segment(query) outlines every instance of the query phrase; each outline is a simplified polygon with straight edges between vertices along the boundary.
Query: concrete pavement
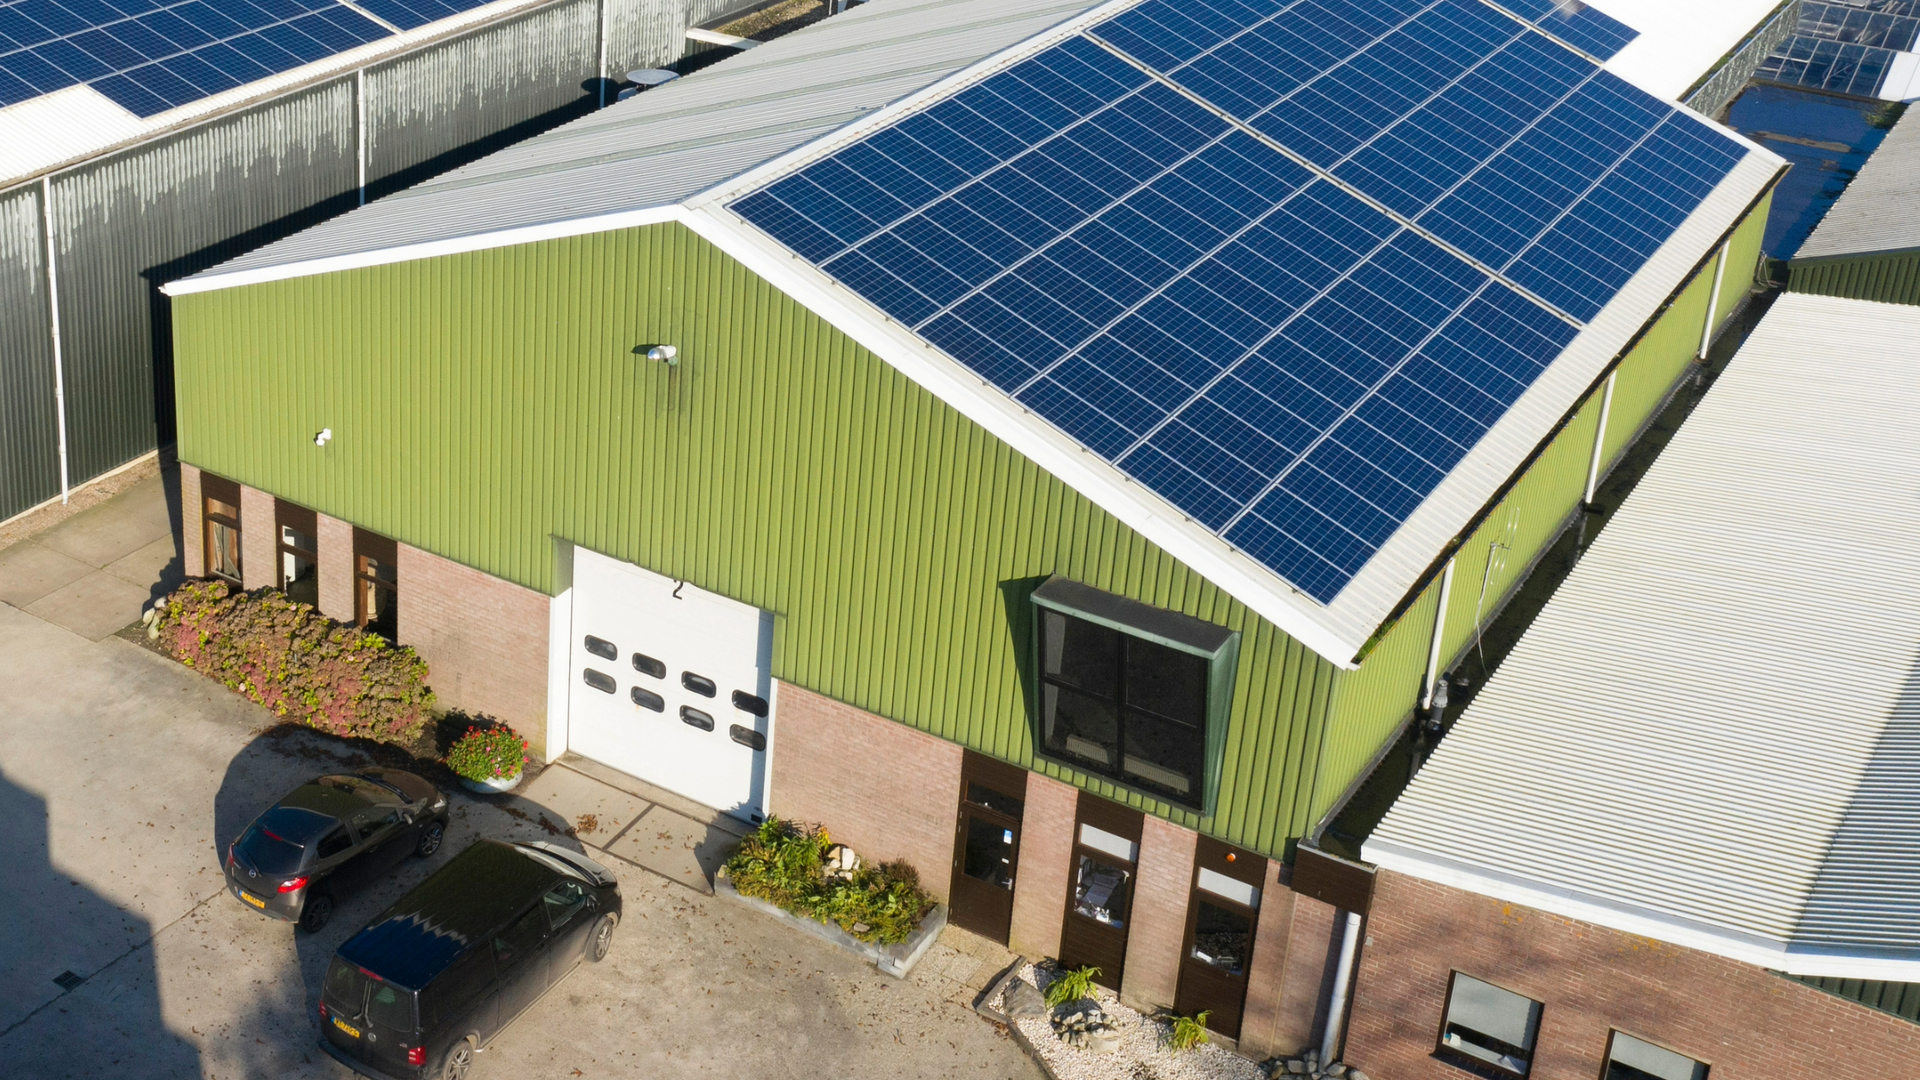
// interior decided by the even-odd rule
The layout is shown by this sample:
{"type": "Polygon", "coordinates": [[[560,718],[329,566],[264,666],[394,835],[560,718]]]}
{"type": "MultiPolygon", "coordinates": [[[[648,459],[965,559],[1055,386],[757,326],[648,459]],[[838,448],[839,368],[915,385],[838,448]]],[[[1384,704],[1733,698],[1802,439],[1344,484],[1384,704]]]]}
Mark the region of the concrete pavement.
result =
{"type": "MultiPolygon", "coordinates": [[[[571,828],[585,844],[605,847],[622,882],[628,914],[606,963],[582,966],[481,1056],[477,1077],[1038,1077],[1021,1050],[965,1007],[1003,952],[952,929],[909,981],[893,980],[847,954],[705,893],[706,876],[728,843],[726,831],[663,793],[607,785],[589,762],[545,771],[515,797],[485,801],[457,791],[448,845],[431,862],[408,861],[391,877],[343,904],[326,932],[309,937],[244,909],[221,891],[216,852],[246,821],[289,788],[319,772],[365,764],[313,733],[272,727],[266,711],[160,656],[89,624],[78,633],[0,600],[0,927],[0,1060],[8,1077],[344,1077],[347,1072],[314,1048],[318,980],[334,947],[381,908],[479,835],[558,840],[549,827],[571,828]]],[[[83,550],[76,539],[36,543],[89,566],[79,582],[152,545],[150,540],[109,559],[114,544],[83,550]]],[[[121,547],[136,540],[141,514],[120,510],[121,547]]],[[[75,582],[30,599],[29,608],[75,582]]]]}

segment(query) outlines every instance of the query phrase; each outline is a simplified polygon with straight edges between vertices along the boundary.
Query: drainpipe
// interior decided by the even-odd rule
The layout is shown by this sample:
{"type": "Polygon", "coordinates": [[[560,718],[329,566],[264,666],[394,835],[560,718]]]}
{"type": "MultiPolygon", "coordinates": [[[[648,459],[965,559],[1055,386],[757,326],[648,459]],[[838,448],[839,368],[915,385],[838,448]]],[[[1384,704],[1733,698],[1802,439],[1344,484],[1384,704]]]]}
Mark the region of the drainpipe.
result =
{"type": "Polygon", "coordinates": [[[1715,318],[1720,300],[1727,260],[1730,250],[1730,239],[1720,250],[1716,264],[1716,268],[1707,315],[1697,356],[1698,360],[1705,362],[1715,326],[1715,318]]]}
{"type": "Polygon", "coordinates": [[[1431,709],[1434,698],[1444,630],[1455,566],[1454,560],[1449,559],[1443,571],[1426,672],[1425,684],[1420,703],[1420,707],[1423,712],[1431,709]]]}
{"type": "Polygon", "coordinates": [[[368,160],[368,142],[366,96],[366,72],[364,67],[355,71],[354,91],[356,115],[356,160],[358,205],[363,206],[367,203],[368,160]]]}
{"type": "Polygon", "coordinates": [[[1583,501],[1583,506],[1589,509],[1593,507],[1609,419],[1611,402],[1615,388],[1616,372],[1609,375],[1604,387],[1583,501]]]}
{"type": "Polygon", "coordinates": [[[51,349],[54,368],[54,386],[62,505],[67,504],[70,497],[67,427],[64,404],[64,377],[55,253],[56,245],[52,201],[51,174],[43,176],[41,197],[46,241],[45,257],[49,302],[51,349]]]}
{"type": "Polygon", "coordinates": [[[1328,1015],[1319,1050],[1320,1061],[1324,1064],[1336,1060],[1335,1053],[1341,1041],[1351,986],[1354,965],[1364,918],[1359,913],[1347,912],[1339,960],[1335,975],[1328,1015]]]}

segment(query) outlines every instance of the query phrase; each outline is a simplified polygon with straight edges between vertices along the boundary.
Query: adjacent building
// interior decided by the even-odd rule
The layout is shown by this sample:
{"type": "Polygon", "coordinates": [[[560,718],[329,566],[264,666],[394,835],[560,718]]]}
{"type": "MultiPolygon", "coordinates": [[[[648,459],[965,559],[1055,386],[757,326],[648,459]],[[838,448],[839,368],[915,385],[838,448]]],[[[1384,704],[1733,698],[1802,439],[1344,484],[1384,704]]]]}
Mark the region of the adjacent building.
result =
{"type": "Polygon", "coordinates": [[[1681,34],[1682,21],[1636,30],[1596,9],[1470,1],[1287,4],[878,0],[166,287],[173,300],[189,567],[252,587],[298,585],[330,616],[361,621],[423,651],[443,702],[513,722],[552,758],[582,754],[749,821],[775,814],[822,822],[867,857],[909,859],[961,924],[1031,953],[1092,965],[1129,1000],[1197,1012],[1248,1049],[1295,1048],[1318,1034],[1339,910],[1353,907],[1339,874],[1293,869],[1297,841],[1340,802],[1749,294],[1778,158],[1670,102],[1744,33],[1681,34]]]}
{"type": "Polygon", "coordinates": [[[1783,295],[1362,849],[1376,871],[1351,1021],[1348,1058],[1370,1074],[1415,1080],[1476,1071],[1488,1076],[1684,1080],[1831,1076],[1909,1078],[1920,1061],[1920,588],[1919,424],[1912,344],[1920,338],[1920,308],[1813,295],[1783,295]]]}
{"type": "Polygon", "coordinates": [[[1920,304],[1920,176],[1920,123],[1903,117],[1891,130],[1788,263],[1788,290],[1902,304],[1920,304]]]}

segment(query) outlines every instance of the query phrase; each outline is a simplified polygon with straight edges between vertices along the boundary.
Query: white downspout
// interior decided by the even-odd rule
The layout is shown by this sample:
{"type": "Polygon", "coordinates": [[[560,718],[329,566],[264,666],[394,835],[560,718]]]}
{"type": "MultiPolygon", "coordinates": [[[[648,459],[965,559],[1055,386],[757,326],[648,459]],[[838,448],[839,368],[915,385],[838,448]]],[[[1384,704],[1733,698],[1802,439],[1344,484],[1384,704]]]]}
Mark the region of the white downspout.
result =
{"type": "Polygon", "coordinates": [[[355,70],[356,150],[358,205],[365,206],[367,201],[368,169],[368,147],[365,68],[355,70]]]}
{"type": "Polygon", "coordinates": [[[1334,981],[1327,1020],[1320,1046],[1320,1062],[1324,1065],[1335,1060],[1335,1051],[1340,1042],[1363,920],[1359,913],[1347,912],[1339,959],[1334,981]]]}
{"type": "Polygon", "coordinates": [[[1456,561],[1449,559],[1443,571],[1437,609],[1434,621],[1424,687],[1419,708],[1426,710],[1431,708],[1435,692],[1442,643],[1456,561]]]}
{"type": "Polygon", "coordinates": [[[1730,246],[1730,239],[1719,251],[1709,304],[1697,357],[1701,362],[1706,359],[1715,326],[1716,318],[1730,246]]]}
{"type": "Polygon", "coordinates": [[[1603,392],[1583,501],[1584,506],[1591,508],[1596,493],[1598,476],[1601,465],[1617,372],[1609,374],[1603,392]]]}
{"type": "Polygon", "coordinates": [[[56,246],[50,174],[42,177],[42,204],[46,243],[45,259],[49,300],[50,336],[55,379],[54,384],[56,410],[58,450],[62,505],[69,503],[70,491],[67,427],[64,404],[64,377],[55,252],[56,246]]]}

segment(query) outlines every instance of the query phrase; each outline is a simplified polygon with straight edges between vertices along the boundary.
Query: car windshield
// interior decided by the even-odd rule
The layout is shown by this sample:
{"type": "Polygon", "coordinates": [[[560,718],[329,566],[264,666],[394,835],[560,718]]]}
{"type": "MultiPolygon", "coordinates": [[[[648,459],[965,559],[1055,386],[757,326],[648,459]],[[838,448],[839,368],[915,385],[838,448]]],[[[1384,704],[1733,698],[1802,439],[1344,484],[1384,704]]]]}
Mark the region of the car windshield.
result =
{"type": "Polygon", "coordinates": [[[313,820],[318,816],[306,811],[274,808],[253,823],[235,846],[236,852],[244,864],[264,874],[271,876],[291,874],[299,869],[304,855],[304,840],[311,832],[313,820]]]}

